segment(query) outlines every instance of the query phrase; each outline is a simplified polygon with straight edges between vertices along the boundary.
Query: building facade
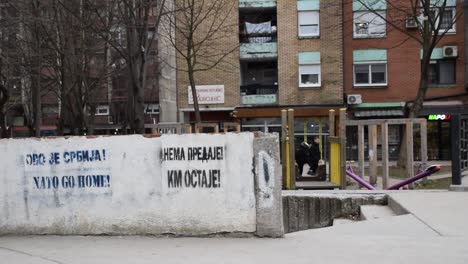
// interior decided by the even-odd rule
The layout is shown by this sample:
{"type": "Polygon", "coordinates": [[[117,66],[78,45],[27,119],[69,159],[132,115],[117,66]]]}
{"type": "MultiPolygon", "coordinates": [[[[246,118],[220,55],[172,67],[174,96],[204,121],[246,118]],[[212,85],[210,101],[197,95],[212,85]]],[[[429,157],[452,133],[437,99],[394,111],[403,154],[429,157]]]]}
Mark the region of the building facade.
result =
{"type": "MultiPolygon", "coordinates": [[[[239,0],[228,16],[228,23],[236,25],[232,30],[236,34],[235,39],[222,44],[231,47],[238,45],[238,49],[226,58],[231,68],[228,72],[218,68],[197,74],[197,83],[200,87],[199,94],[205,94],[214,87],[224,92],[224,95],[211,94],[214,98],[225,98],[216,104],[201,103],[202,122],[218,122],[222,127],[224,122],[240,122],[243,131],[281,132],[281,109],[295,109],[295,131],[297,136],[296,143],[311,141],[313,136],[319,136],[323,147],[328,135],[328,110],[343,107],[343,61],[342,8],[341,1],[297,0],[239,0]]],[[[181,114],[180,122],[194,122],[193,107],[188,103],[188,79],[184,72],[178,71],[177,81],[179,110],[181,114]]],[[[183,59],[177,62],[184,64],[183,59]]]]}
{"type": "MultiPolygon", "coordinates": [[[[354,0],[344,2],[344,22],[345,90],[350,118],[359,119],[390,118],[404,118],[407,104],[416,98],[421,77],[421,65],[422,53],[421,44],[411,37],[420,38],[418,24],[408,18],[409,2],[401,1],[395,5],[396,1],[371,1],[354,0]]],[[[450,159],[450,128],[448,118],[428,118],[432,115],[448,115],[458,113],[467,114],[466,78],[464,5],[462,1],[447,0],[444,7],[439,6],[445,1],[431,1],[432,14],[437,16],[436,26],[440,25],[440,32],[446,32],[444,37],[438,42],[432,54],[429,69],[429,88],[425,97],[424,107],[419,117],[428,119],[428,159],[450,159]]],[[[397,158],[402,132],[399,126],[390,126],[389,139],[391,158],[397,158]]],[[[355,145],[357,131],[352,130],[347,133],[351,143],[349,148],[355,145]]],[[[352,158],[355,151],[349,151],[352,158]]]]}

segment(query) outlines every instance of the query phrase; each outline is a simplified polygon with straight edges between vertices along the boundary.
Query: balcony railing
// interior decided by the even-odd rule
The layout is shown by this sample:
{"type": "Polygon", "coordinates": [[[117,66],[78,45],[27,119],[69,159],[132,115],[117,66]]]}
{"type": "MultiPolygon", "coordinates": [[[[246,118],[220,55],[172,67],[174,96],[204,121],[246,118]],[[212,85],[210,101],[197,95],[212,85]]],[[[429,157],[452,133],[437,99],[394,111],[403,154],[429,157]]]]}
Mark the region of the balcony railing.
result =
{"type": "Polygon", "coordinates": [[[277,104],[278,100],[278,95],[277,97],[278,89],[278,85],[245,85],[241,87],[241,104],[246,105],[260,105],[273,104],[277,104]]]}
{"type": "Polygon", "coordinates": [[[240,36],[240,43],[276,43],[277,41],[277,36],[276,32],[273,32],[269,33],[241,33],[240,36]]]}
{"type": "Polygon", "coordinates": [[[245,60],[252,59],[273,59],[277,58],[277,43],[273,42],[271,43],[241,43],[240,50],[240,58],[245,60]]]}
{"type": "Polygon", "coordinates": [[[276,7],[277,3],[276,2],[278,1],[274,0],[239,0],[239,7],[242,8],[263,8],[276,7]]]}

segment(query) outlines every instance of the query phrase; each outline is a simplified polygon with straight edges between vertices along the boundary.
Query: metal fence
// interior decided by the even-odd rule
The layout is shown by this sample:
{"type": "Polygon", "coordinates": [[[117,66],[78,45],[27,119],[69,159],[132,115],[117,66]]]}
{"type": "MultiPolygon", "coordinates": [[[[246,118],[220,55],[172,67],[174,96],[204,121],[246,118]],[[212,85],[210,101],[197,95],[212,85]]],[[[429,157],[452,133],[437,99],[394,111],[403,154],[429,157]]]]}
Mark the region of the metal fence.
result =
{"type": "Polygon", "coordinates": [[[468,116],[458,114],[454,114],[451,120],[452,162],[452,185],[461,185],[462,173],[468,170],[468,116]]]}

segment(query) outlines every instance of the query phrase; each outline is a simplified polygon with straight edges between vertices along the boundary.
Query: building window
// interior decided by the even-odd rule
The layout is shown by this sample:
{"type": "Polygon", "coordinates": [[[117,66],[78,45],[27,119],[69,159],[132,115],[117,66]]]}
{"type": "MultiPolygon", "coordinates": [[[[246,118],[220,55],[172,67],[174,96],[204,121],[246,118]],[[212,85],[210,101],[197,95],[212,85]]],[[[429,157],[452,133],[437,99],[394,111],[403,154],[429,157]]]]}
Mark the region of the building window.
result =
{"type": "Polygon", "coordinates": [[[109,106],[107,105],[100,105],[96,107],[96,115],[102,116],[107,115],[109,115],[110,109],[109,111],[109,106]]]}
{"type": "Polygon", "coordinates": [[[299,70],[300,80],[299,87],[320,87],[321,85],[321,69],[320,64],[310,64],[308,65],[299,65],[299,70]]]}
{"type": "Polygon", "coordinates": [[[437,18],[435,25],[436,23],[436,26],[440,25],[439,30],[441,32],[455,33],[456,31],[456,24],[455,22],[456,18],[455,16],[456,12],[455,8],[448,7],[447,6],[443,12],[439,11],[441,10],[430,12],[437,18]]]}
{"type": "Polygon", "coordinates": [[[386,20],[387,1],[383,0],[353,0],[353,38],[378,38],[386,36],[386,20]]]}
{"type": "Polygon", "coordinates": [[[383,86],[387,85],[387,63],[377,62],[379,63],[362,63],[354,64],[354,86],[383,86]]]}
{"type": "Polygon", "coordinates": [[[159,105],[157,104],[146,104],[145,107],[145,114],[159,114],[159,105]]]}
{"type": "Polygon", "coordinates": [[[386,34],[386,26],[385,15],[386,15],[385,11],[374,11],[376,12],[368,11],[355,11],[353,15],[353,34],[354,38],[374,38],[384,37],[386,34]]]}
{"type": "Polygon", "coordinates": [[[299,37],[316,37],[320,35],[319,18],[319,11],[299,11],[298,14],[299,33],[299,37]]]}
{"type": "Polygon", "coordinates": [[[113,28],[111,32],[111,36],[114,43],[116,45],[119,47],[125,48],[127,43],[126,34],[126,29],[122,26],[118,26],[114,28],[113,28]]]}
{"type": "Polygon", "coordinates": [[[431,60],[430,62],[428,74],[429,76],[429,84],[436,85],[451,85],[456,83],[456,60],[450,59],[452,60],[431,60]]]}

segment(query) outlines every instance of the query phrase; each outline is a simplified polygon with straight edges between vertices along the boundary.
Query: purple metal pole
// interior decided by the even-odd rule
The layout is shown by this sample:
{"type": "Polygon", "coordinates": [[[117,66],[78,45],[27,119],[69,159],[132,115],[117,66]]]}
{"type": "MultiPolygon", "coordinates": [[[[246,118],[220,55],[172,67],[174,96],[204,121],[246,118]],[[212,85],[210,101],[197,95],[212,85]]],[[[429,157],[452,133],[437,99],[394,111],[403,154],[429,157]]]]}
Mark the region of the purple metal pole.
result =
{"type": "Polygon", "coordinates": [[[357,175],[352,172],[348,169],[347,171],[346,169],[346,174],[368,189],[371,190],[376,190],[373,186],[361,178],[357,175]]]}
{"type": "Polygon", "coordinates": [[[424,171],[423,172],[412,177],[402,181],[386,189],[387,190],[397,190],[402,187],[408,184],[413,182],[430,175],[440,170],[440,166],[431,166],[424,171]]]}

